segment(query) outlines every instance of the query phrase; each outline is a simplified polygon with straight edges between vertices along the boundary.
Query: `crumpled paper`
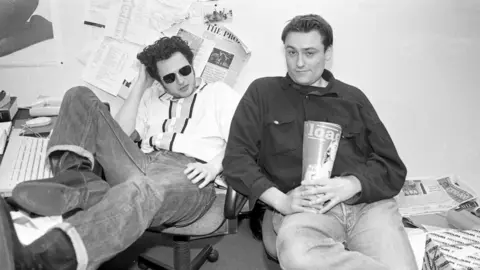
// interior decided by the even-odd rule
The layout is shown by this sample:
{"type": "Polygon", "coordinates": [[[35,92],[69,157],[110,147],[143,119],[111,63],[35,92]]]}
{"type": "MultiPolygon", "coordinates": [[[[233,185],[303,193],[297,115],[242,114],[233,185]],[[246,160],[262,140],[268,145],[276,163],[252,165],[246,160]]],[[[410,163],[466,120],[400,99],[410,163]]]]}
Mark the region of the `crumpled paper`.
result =
{"type": "Polygon", "coordinates": [[[43,235],[49,230],[63,221],[62,216],[39,217],[33,218],[26,213],[22,211],[14,211],[10,212],[14,225],[16,231],[20,242],[24,245],[28,245],[43,235]]]}

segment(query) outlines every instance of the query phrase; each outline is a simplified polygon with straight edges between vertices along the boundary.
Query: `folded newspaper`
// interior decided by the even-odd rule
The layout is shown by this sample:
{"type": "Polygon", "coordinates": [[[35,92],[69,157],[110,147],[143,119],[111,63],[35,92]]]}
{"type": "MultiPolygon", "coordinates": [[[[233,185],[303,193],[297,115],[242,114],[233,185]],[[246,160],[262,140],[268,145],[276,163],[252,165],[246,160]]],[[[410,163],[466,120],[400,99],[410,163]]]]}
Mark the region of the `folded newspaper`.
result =
{"type": "Polygon", "coordinates": [[[463,231],[455,230],[445,230],[436,232],[428,233],[425,248],[425,256],[422,270],[446,270],[469,269],[480,269],[480,231],[476,230],[467,230],[463,231]]]}
{"type": "Polygon", "coordinates": [[[457,207],[466,202],[476,199],[476,195],[474,193],[459,185],[457,176],[452,175],[450,176],[424,178],[410,178],[406,180],[402,189],[396,199],[399,205],[399,210],[402,216],[411,216],[445,212],[449,210],[457,207]]]}

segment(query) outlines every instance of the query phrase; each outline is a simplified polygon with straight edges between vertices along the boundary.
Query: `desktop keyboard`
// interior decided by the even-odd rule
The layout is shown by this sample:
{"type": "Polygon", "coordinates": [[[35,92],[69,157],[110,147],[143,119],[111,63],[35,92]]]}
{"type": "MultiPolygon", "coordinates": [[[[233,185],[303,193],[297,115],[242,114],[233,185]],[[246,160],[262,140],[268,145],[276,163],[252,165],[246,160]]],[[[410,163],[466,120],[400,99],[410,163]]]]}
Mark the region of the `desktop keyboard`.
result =
{"type": "Polygon", "coordinates": [[[10,136],[6,151],[5,151],[2,162],[0,165],[0,194],[3,196],[10,196],[13,189],[16,185],[24,181],[42,179],[52,177],[52,173],[48,162],[46,158],[46,151],[48,142],[48,138],[43,138],[20,136],[21,130],[15,128],[10,136]]]}

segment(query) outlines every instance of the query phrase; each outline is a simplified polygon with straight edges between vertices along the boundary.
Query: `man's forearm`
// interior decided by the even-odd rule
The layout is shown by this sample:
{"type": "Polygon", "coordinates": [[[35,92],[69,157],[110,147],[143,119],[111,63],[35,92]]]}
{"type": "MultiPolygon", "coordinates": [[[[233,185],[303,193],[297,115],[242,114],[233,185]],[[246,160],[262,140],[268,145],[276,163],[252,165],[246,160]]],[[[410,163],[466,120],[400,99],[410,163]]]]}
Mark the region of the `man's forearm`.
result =
{"type": "Polygon", "coordinates": [[[213,158],[209,161],[207,162],[210,164],[216,169],[217,173],[218,174],[222,172],[223,171],[223,167],[222,164],[225,154],[225,149],[224,149],[220,152],[213,158]]]}
{"type": "Polygon", "coordinates": [[[118,123],[124,132],[129,135],[132,134],[135,128],[135,123],[138,110],[139,104],[142,98],[144,91],[142,91],[141,86],[137,84],[134,84],[131,91],[129,95],[116,115],[115,119],[118,123]]]}
{"type": "Polygon", "coordinates": [[[286,205],[288,200],[287,199],[287,195],[275,187],[271,187],[261,194],[259,199],[279,212],[283,214],[286,214],[287,210],[286,210],[288,206],[286,205]]]}

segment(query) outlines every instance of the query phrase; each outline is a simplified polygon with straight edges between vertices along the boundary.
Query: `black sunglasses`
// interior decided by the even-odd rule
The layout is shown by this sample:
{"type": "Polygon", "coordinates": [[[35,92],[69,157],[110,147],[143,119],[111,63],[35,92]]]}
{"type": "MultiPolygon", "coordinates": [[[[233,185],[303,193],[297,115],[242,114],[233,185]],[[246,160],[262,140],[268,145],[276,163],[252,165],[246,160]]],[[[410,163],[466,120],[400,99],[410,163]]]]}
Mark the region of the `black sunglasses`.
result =
{"type": "MultiPolygon", "coordinates": [[[[192,68],[190,65],[186,65],[178,70],[178,73],[183,76],[187,76],[191,74],[192,70],[192,68]]],[[[176,79],[176,76],[174,72],[172,73],[170,73],[162,77],[164,82],[167,84],[173,83],[176,79]]]]}

